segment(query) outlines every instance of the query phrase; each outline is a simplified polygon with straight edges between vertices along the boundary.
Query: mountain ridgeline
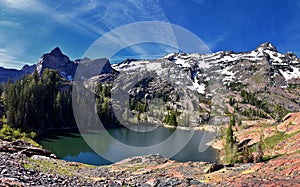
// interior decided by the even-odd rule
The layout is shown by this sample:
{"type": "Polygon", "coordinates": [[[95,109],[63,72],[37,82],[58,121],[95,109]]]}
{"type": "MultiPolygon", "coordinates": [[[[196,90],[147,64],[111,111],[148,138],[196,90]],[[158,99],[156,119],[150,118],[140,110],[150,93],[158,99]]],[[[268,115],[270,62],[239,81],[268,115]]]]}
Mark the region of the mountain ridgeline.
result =
{"type": "Polygon", "coordinates": [[[0,82],[8,82],[6,81],[10,80],[14,82],[17,80],[21,79],[22,77],[26,75],[31,74],[33,73],[36,67],[36,65],[24,65],[21,70],[13,69],[9,69],[2,67],[0,67],[0,82]]]}
{"type": "MultiPolygon", "coordinates": [[[[127,60],[111,66],[108,60],[102,60],[104,68],[94,71],[98,72],[96,76],[90,77],[85,82],[91,91],[95,93],[97,113],[107,127],[115,127],[122,123],[132,123],[136,124],[149,123],[164,125],[197,127],[206,124],[218,125],[229,122],[231,116],[235,116],[238,121],[244,120],[273,119],[278,123],[286,113],[300,111],[300,61],[296,55],[290,52],[282,54],[277,51],[276,47],[269,43],[259,45],[254,51],[237,53],[232,51],[222,51],[210,54],[195,54],[175,53],[169,54],[162,58],[151,60],[127,60]],[[125,102],[128,107],[119,106],[122,118],[117,118],[112,109],[112,87],[128,84],[134,79],[139,81],[125,90],[129,97],[125,102]],[[181,80],[172,78],[178,76],[178,72],[185,74],[186,78],[181,80]],[[137,77],[143,77],[140,72],[146,71],[151,73],[141,80],[137,77]],[[161,74],[168,74],[168,80],[161,74]],[[182,90],[187,90],[183,94],[182,90]]],[[[73,61],[63,54],[59,48],[56,48],[49,53],[42,55],[34,69],[28,66],[23,68],[22,73],[23,78],[19,75],[10,74],[10,81],[2,85],[3,106],[3,113],[8,123],[17,128],[32,129],[42,132],[48,129],[76,127],[72,109],[72,85],[77,67],[82,63],[90,64],[99,63],[99,60],[82,59],[73,61]]],[[[0,70],[0,77],[4,77],[0,70]]],[[[4,78],[0,81],[8,81],[4,78]]]]}

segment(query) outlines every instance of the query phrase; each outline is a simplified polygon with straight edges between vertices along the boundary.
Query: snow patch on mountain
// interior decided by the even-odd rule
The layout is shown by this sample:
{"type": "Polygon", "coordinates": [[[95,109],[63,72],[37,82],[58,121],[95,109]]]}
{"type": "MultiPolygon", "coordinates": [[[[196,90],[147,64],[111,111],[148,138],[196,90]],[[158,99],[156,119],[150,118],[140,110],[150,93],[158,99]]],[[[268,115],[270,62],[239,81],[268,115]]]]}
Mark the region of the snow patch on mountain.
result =
{"type": "Polygon", "coordinates": [[[244,81],[241,79],[248,79],[253,74],[263,68],[267,68],[268,73],[271,79],[274,78],[274,74],[280,74],[286,82],[287,81],[300,78],[300,62],[298,58],[294,53],[288,52],[284,54],[279,53],[274,45],[267,42],[260,45],[254,50],[247,52],[242,52],[238,53],[231,51],[221,51],[210,54],[200,54],[172,53],[168,54],[162,58],[154,60],[127,60],[112,67],[119,71],[135,71],[137,72],[146,69],[149,71],[156,71],[158,74],[165,73],[171,70],[164,67],[162,62],[174,63],[188,74],[192,83],[189,87],[192,90],[196,90],[198,93],[205,94],[205,82],[220,79],[222,80],[223,84],[227,84],[238,81],[244,81]]]}
{"type": "Polygon", "coordinates": [[[292,67],[291,66],[292,70],[290,71],[284,71],[283,69],[279,69],[279,71],[286,80],[290,80],[294,78],[300,78],[300,68],[292,67]]]}
{"type": "Polygon", "coordinates": [[[201,84],[195,82],[191,83],[194,85],[190,86],[187,86],[188,88],[192,90],[196,90],[197,92],[201,94],[205,94],[205,87],[206,89],[205,84],[201,83],[201,84]]]}

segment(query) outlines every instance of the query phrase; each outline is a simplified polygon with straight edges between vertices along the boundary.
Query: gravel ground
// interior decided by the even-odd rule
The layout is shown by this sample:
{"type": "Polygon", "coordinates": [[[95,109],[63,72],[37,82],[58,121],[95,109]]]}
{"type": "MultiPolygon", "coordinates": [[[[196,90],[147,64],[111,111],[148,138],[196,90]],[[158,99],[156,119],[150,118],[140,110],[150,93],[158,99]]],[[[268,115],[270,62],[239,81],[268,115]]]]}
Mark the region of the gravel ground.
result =
{"type": "Polygon", "coordinates": [[[281,186],[299,186],[300,182],[300,153],[289,155],[281,156],[262,163],[252,164],[237,164],[232,167],[204,162],[178,162],[170,160],[158,155],[149,155],[129,158],[117,163],[107,166],[93,166],[51,158],[53,155],[47,151],[42,151],[38,149],[29,149],[37,152],[23,151],[26,150],[19,145],[28,146],[28,144],[20,142],[14,143],[0,141],[0,186],[146,186],[229,186],[276,186],[277,184],[281,186]],[[51,155],[51,157],[47,156],[35,155],[35,153],[51,155]]]}

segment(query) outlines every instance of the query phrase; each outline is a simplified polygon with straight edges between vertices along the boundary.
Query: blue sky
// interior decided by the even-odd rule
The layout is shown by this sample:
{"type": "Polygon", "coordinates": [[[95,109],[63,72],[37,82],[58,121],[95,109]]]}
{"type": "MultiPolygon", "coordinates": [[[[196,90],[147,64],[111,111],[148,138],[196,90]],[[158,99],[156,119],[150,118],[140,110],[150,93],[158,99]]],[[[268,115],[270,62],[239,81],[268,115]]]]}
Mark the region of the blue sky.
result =
{"type": "MultiPolygon", "coordinates": [[[[17,68],[21,68],[24,64],[36,64],[40,56],[58,45],[64,53],[74,60],[82,57],[85,52],[92,43],[104,34],[123,25],[140,21],[163,21],[178,25],[194,33],[205,42],[212,52],[223,50],[244,51],[254,50],[258,45],[266,41],[273,43],[280,52],[294,51],[300,57],[300,2],[296,0],[277,1],[273,0],[253,0],[249,1],[237,0],[117,0],[76,0],[72,1],[60,0],[43,1],[33,0],[0,0],[0,66],[17,68]]],[[[166,51],[148,51],[148,55],[164,55],[166,51]]],[[[138,55],[143,56],[139,50],[138,55]]],[[[130,55],[135,55],[134,50],[130,55]]]]}

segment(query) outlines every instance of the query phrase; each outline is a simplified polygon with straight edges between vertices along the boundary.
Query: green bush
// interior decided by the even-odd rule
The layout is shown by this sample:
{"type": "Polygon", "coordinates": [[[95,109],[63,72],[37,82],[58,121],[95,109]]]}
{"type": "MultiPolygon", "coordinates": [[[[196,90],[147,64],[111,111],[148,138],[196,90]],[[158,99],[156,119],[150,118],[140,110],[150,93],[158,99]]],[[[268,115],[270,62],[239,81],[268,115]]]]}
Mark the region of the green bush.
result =
{"type": "Polygon", "coordinates": [[[37,133],[32,131],[32,132],[29,133],[29,137],[32,139],[38,138],[37,137],[37,133]]]}
{"type": "Polygon", "coordinates": [[[12,133],[12,137],[16,138],[17,139],[21,138],[21,133],[19,129],[15,130],[13,130],[12,133]]]}
{"type": "Polygon", "coordinates": [[[7,137],[5,136],[11,136],[13,133],[13,129],[6,124],[4,124],[2,129],[0,131],[1,136],[7,137]]]}
{"type": "Polygon", "coordinates": [[[35,139],[37,137],[37,133],[33,132],[31,132],[27,134],[24,132],[23,132],[19,129],[14,129],[8,125],[6,124],[4,124],[2,129],[0,131],[0,136],[4,137],[5,138],[14,140],[21,139],[28,139],[26,138],[35,139]]]}

